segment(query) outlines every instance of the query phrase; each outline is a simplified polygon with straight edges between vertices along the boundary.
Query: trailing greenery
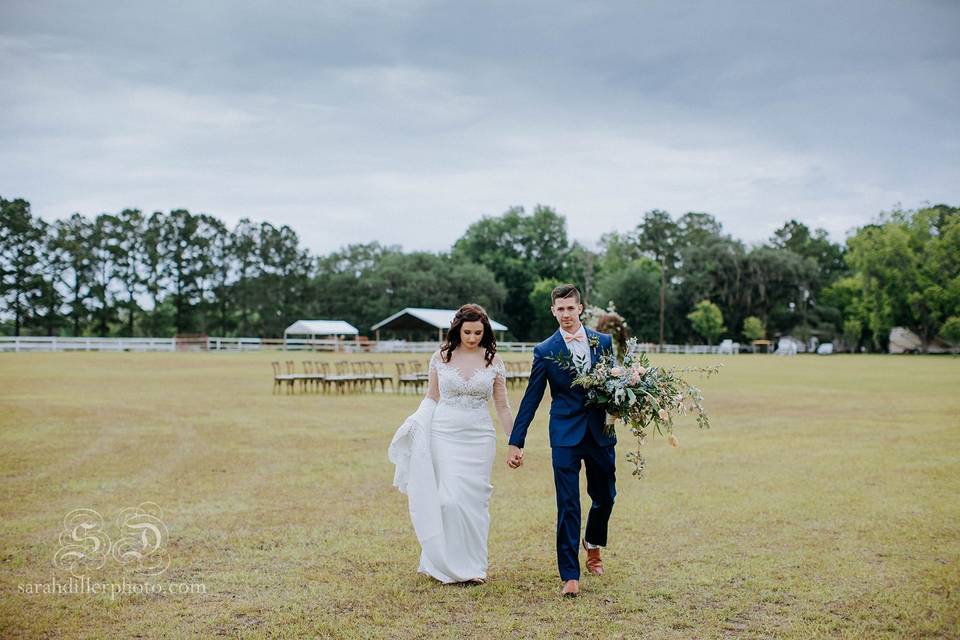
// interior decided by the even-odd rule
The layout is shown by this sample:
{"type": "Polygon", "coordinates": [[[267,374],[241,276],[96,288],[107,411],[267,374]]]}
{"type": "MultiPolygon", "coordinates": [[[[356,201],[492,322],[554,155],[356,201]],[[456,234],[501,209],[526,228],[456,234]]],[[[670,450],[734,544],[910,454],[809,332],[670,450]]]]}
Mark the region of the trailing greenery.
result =
{"type": "Polygon", "coordinates": [[[880,214],[875,222],[853,231],[844,244],[833,243],[823,229],[812,230],[794,219],[783,224],[766,242],[749,246],[725,233],[720,223],[709,214],[694,211],[675,218],[661,209],[646,212],[633,230],[603,234],[596,252],[568,239],[565,217],[540,204],[530,213],[517,206],[498,216],[486,216],[469,226],[447,253],[411,252],[377,242],[348,246],[326,255],[311,255],[292,228],[244,219],[231,228],[215,217],[182,210],[146,214],[134,208],[89,219],[79,214],[49,222],[33,215],[26,200],[0,198],[0,332],[15,335],[165,336],[196,332],[228,336],[278,337],[291,322],[305,317],[346,319],[365,333],[376,322],[406,306],[449,308],[470,300],[481,304],[510,328],[510,339],[539,340],[554,326],[547,312],[551,284],[568,281],[579,284],[585,301],[605,308],[612,301],[639,341],[683,343],[728,337],[745,341],[787,334],[833,340],[846,349],[884,350],[891,326],[906,326],[918,334],[926,348],[951,316],[960,316],[960,209],[946,205],[880,214]],[[717,307],[726,327],[706,337],[687,320],[702,299],[717,307]]]}

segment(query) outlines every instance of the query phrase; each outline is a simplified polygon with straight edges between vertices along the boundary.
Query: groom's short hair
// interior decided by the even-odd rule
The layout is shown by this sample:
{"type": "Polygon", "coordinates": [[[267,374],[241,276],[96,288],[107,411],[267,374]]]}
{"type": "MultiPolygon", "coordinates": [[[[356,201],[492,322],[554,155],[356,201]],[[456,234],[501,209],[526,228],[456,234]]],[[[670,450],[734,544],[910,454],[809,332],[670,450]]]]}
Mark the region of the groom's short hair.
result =
{"type": "Polygon", "coordinates": [[[553,289],[551,299],[551,305],[554,305],[557,299],[567,298],[575,296],[578,304],[581,303],[581,296],[579,291],[575,285],[571,284],[563,284],[553,289]]]}

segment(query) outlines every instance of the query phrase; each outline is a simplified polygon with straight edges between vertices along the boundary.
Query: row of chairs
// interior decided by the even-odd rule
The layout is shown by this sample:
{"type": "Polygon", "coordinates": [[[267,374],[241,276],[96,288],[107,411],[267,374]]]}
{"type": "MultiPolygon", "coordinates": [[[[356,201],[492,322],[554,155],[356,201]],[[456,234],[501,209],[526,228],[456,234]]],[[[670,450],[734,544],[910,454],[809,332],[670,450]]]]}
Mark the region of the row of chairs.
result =
{"type": "Polygon", "coordinates": [[[288,393],[294,392],[297,383],[301,390],[306,392],[310,387],[316,391],[343,393],[369,390],[374,392],[379,383],[381,392],[385,392],[385,385],[389,382],[392,391],[395,390],[393,375],[385,373],[383,363],[368,361],[342,361],[333,363],[332,369],[328,362],[303,360],[303,373],[297,373],[294,361],[288,359],[285,363],[286,372],[282,370],[279,361],[272,362],[274,384],[273,389],[275,393],[285,385],[288,393]]]}
{"type": "Polygon", "coordinates": [[[407,363],[401,362],[396,362],[398,386],[398,391],[403,392],[407,390],[412,390],[416,393],[425,393],[427,387],[429,382],[429,373],[421,363],[417,361],[411,361],[407,363]]]}
{"type": "MultiPolygon", "coordinates": [[[[412,361],[408,363],[396,362],[398,385],[398,392],[409,390],[419,393],[425,392],[429,379],[429,374],[421,363],[416,361],[412,361]]],[[[521,362],[505,362],[507,384],[511,387],[525,384],[529,379],[530,373],[521,362]]]]}
{"type": "MultiPolygon", "coordinates": [[[[363,361],[343,361],[332,363],[307,360],[302,361],[304,372],[297,372],[294,360],[286,360],[284,370],[278,361],[272,362],[274,386],[274,394],[286,387],[287,393],[294,393],[297,384],[304,393],[308,388],[317,391],[343,393],[369,390],[375,392],[378,384],[381,392],[385,392],[385,385],[389,382],[392,391],[424,393],[430,380],[426,365],[418,361],[396,362],[397,375],[395,383],[394,375],[385,373],[383,362],[363,361]]],[[[530,373],[522,363],[506,362],[506,382],[511,387],[524,384],[529,378],[530,373]]]]}
{"type": "Polygon", "coordinates": [[[505,362],[504,363],[506,370],[506,381],[508,385],[512,387],[525,385],[529,381],[530,371],[523,363],[517,362],[505,362]]]}

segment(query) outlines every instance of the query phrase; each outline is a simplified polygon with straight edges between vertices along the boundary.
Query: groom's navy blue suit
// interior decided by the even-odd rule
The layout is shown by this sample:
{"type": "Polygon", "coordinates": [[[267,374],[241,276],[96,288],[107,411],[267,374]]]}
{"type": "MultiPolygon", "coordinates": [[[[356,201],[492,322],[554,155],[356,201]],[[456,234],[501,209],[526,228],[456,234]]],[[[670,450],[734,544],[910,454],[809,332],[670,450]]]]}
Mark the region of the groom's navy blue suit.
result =
{"type": "MultiPolygon", "coordinates": [[[[579,477],[582,460],[586,468],[587,490],[592,502],[584,539],[591,544],[605,546],[607,542],[607,525],[615,499],[615,436],[604,433],[605,413],[603,409],[587,406],[585,393],[581,388],[572,386],[573,375],[550,358],[570,353],[559,330],[549,338],[535,347],[529,384],[517,412],[509,444],[523,448],[528,428],[542,400],[545,389],[549,383],[552,398],[549,423],[549,431],[557,498],[557,555],[561,580],[580,579],[580,568],[578,556],[581,519],[579,477]]],[[[588,339],[599,343],[598,348],[590,347],[591,361],[595,364],[601,352],[612,350],[612,337],[584,328],[588,339]]]]}

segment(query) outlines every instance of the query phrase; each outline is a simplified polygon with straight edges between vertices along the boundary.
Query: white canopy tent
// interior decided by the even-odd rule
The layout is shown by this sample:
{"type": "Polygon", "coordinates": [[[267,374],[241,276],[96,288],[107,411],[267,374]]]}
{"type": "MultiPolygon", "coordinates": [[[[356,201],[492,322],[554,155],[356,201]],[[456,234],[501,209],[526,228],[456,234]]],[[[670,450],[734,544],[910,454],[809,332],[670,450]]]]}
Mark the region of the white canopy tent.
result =
{"type": "Polygon", "coordinates": [[[348,335],[357,336],[359,333],[358,329],[352,325],[342,320],[299,320],[286,328],[284,332],[284,338],[285,342],[290,336],[306,336],[312,339],[322,336],[333,336],[337,338],[348,335]]]}
{"type": "MultiPolygon", "coordinates": [[[[449,328],[457,310],[432,309],[424,308],[406,308],[370,327],[376,334],[376,340],[380,339],[379,334],[380,330],[403,331],[422,331],[426,329],[433,329],[437,331],[438,340],[442,342],[444,334],[449,328]]],[[[506,326],[491,319],[490,320],[491,328],[495,331],[504,332],[508,330],[506,326]]]]}

